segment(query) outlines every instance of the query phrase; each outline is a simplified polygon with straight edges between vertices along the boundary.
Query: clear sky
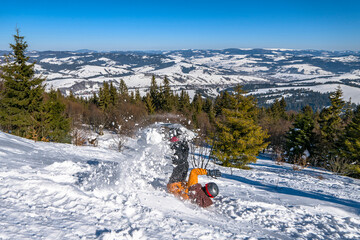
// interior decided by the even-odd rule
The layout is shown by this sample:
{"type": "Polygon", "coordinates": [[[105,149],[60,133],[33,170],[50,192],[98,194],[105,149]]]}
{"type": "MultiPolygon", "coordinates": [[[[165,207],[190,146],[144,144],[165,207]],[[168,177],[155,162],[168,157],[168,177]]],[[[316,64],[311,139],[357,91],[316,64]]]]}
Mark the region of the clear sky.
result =
{"type": "Polygon", "coordinates": [[[276,0],[240,0],[236,1],[222,0],[179,0],[149,0],[145,1],[139,0],[116,1],[106,0],[89,1],[78,0],[48,0],[44,1],[0,0],[0,49],[8,50],[17,26],[26,38],[30,50],[67,50],[88,49],[104,51],[115,50],[154,50],[199,49],[249,48],[280,48],[303,49],[348,50],[360,50],[360,0],[288,0],[284,1],[276,0]]]}

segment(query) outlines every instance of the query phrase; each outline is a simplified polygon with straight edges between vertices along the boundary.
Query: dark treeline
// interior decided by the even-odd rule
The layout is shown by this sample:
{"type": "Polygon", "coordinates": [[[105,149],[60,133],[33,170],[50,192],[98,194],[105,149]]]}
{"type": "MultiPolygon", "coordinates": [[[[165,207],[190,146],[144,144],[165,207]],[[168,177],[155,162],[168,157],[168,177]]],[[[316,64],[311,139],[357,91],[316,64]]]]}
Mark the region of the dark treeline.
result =
{"type": "Polygon", "coordinates": [[[330,102],[330,106],[324,108],[320,111],[314,112],[310,106],[305,106],[300,112],[286,111],[286,102],[284,99],[277,101],[268,109],[263,109],[263,116],[260,123],[264,128],[268,130],[270,145],[275,153],[277,160],[297,164],[302,167],[311,166],[322,167],[334,172],[355,177],[360,177],[360,107],[354,109],[352,103],[343,101],[343,93],[339,87],[335,92],[330,94],[329,98],[330,102]]]}
{"type": "Polygon", "coordinates": [[[89,98],[76,97],[71,93],[66,97],[58,91],[45,92],[43,83],[45,79],[35,76],[34,65],[24,53],[28,46],[18,31],[14,37],[15,43],[10,45],[13,51],[5,57],[5,63],[0,72],[0,130],[35,140],[71,143],[81,145],[87,140],[79,134],[79,130],[86,128],[99,134],[105,129],[121,135],[132,136],[137,129],[156,122],[165,122],[180,123],[198,133],[198,144],[206,144],[212,147],[211,157],[216,158],[225,166],[245,168],[247,164],[256,161],[256,155],[267,148],[272,149],[278,159],[303,166],[321,166],[338,173],[358,177],[360,173],[360,108],[354,111],[349,104],[342,100],[342,93],[340,89],[329,96],[330,106],[319,111],[314,112],[310,106],[306,106],[300,111],[286,111],[287,103],[284,98],[275,101],[271,106],[259,108],[255,97],[246,95],[242,87],[238,85],[232,92],[224,91],[214,99],[203,98],[199,92],[191,99],[186,91],[175,92],[171,89],[169,81],[166,77],[158,83],[153,75],[148,91],[141,96],[139,90],[129,91],[123,79],[117,87],[112,83],[104,82],[99,91],[89,98]]]}
{"type": "Polygon", "coordinates": [[[265,107],[267,108],[271,106],[273,99],[277,97],[281,99],[281,96],[286,96],[286,108],[288,111],[293,110],[298,112],[302,110],[305,106],[309,105],[314,111],[320,111],[325,106],[330,106],[330,101],[329,99],[330,93],[321,93],[308,90],[300,89],[288,89],[290,90],[285,90],[280,93],[274,92],[272,95],[270,91],[268,95],[256,95],[258,102],[259,107],[265,107]]]}

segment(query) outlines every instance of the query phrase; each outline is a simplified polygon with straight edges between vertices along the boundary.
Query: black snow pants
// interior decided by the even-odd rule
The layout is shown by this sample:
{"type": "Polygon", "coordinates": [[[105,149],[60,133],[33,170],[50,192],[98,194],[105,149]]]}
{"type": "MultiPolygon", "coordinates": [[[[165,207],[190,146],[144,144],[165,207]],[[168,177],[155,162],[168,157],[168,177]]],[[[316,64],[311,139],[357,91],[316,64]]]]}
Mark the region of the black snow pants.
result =
{"type": "Polygon", "coordinates": [[[171,147],[175,152],[173,158],[172,157],[172,162],[175,166],[169,181],[169,184],[177,182],[186,182],[187,174],[189,167],[188,158],[189,150],[188,143],[184,141],[178,141],[180,142],[175,142],[171,147]]]}

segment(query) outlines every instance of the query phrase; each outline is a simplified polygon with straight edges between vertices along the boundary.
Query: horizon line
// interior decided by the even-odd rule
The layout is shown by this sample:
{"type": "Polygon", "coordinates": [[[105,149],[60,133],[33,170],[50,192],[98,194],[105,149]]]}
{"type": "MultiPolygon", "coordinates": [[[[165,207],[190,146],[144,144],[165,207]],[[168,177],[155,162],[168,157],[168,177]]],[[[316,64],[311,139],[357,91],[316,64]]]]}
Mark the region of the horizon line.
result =
{"type": "MultiPolygon", "coordinates": [[[[316,51],[337,52],[355,52],[360,53],[360,50],[351,50],[347,49],[341,50],[337,50],[317,49],[313,49],[309,48],[305,49],[298,48],[300,49],[293,48],[295,49],[289,48],[243,48],[232,47],[228,48],[190,48],[176,49],[160,50],[155,49],[133,50],[99,50],[87,49],[65,50],[39,50],[33,49],[25,51],[28,52],[81,52],[94,52],[101,53],[122,52],[162,52],[183,51],[206,51],[210,50],[221,51],[233,49],[246,51],[249,50],[259,50],[280,51],[316,51]]],[[[0,51],[9,52],[13,51],[12,50],[8,50],[0,49],[0,51]]]]}

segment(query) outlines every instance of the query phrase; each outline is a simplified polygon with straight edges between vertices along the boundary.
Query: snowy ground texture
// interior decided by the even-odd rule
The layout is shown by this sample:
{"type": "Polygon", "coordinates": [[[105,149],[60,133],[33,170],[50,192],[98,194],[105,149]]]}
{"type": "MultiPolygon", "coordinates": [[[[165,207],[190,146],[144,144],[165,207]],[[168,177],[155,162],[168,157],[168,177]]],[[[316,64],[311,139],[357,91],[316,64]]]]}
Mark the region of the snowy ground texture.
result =
{"type": "Polygon", "coordinates": [[[200,183],[214,181],[220,186],[220,193],[213,206],[204,210],[188,202],[180,201],[165,191],[166,184],[172,170],[169,157],[171,152],[160,128],[154,127],[140,131],[137,139],[130,139],[122,153],[99,147],[78,147],[71,145],[37,142],[20,138],[0,132],[0,239],[360,239],[360,181],[315,169],[307,169],[295,172],[290,165],[279,166],[267,158],[260,156],[257,163],[252,165],[252,170],[233,170],[232,175],[229,169],[218,167],[223,173],[223,177],[215,180],[200,176],[200,183]]]}

